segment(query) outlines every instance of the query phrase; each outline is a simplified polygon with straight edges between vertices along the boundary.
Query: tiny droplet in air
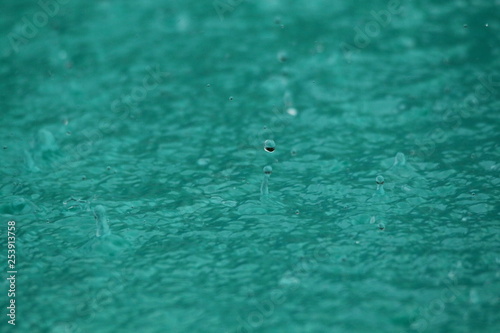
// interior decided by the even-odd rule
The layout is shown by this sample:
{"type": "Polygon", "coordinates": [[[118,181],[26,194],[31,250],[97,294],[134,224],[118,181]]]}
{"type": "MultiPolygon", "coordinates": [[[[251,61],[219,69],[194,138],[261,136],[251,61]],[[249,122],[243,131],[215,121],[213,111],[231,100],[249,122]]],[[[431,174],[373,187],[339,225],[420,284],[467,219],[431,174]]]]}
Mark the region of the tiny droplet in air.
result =
{"type": "Polygon", "coordinates": [[[270,153],[274,152],[275,150],[276,145],[274,141],[275,140],[266,140],[264,143],[264,150],[270,153]]]}

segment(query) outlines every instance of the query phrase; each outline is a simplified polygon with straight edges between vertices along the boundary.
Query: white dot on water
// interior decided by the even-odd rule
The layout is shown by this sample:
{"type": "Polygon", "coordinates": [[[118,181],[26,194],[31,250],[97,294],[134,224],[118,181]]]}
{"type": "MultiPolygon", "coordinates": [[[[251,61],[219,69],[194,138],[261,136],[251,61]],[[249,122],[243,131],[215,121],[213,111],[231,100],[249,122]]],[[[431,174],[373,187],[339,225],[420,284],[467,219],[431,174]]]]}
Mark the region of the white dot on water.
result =
{"type": "Polygon", "coordinates": [[[294,108],[289,108],[288,107],[287,112],[290,116],[296,116],[297,114],[297,110],[294,108]]]}
{"type": "Polygon", "coordinates": [[[276,145],[274,141],[275,140],[266,140],[264,143],[264,150],[267,152],[271,153],[275,151],[276,145]]]}

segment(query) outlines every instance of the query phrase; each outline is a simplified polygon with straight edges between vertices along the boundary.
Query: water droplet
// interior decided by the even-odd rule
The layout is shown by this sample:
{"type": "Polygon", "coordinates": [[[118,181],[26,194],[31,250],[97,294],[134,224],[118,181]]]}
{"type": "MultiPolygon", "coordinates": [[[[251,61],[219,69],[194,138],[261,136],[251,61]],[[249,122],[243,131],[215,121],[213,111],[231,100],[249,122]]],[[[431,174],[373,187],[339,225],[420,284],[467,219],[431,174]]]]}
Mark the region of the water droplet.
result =
{"type": "Polygon", "coordinates": [[[406,161],[406,159],[404,153],[398,152],[395,157],[394,164],[395,165],[405,165],[406,161]]]}
{"type": "Polygon", "coordinates": [[[262,180],[261,187],[261,195],[268,195],[269,193],[268,181],[270,176],[272,172],[272,167],[270,166],[265,166],[263,169],[264,175],[263,182],[262,180]]]}
{"type": "Polygon", "coordinates": [[[286,112],[291,116],[296,116],[297,114],[297,110],[294,108],[288,108],[286,112]]]}
{"type": "Polygon", "coordinates": [[[285,52],[282,51],[277,54],[277,58],[279,62],[286,62],[288,58],[285,52]]]}
{"type": "Polygon", "coordinates": [[[106,212],[105,208],[101,205],[97,205],[93,210],[95,219],[96,219],[96,236],[99,237],[106,236],[110,234],[111,233],[109,227],[106,216],[106,212]]]}
{"type": "Polygon", "coordinates": [[[385,193],[383,185],[384,183],[384,177],[380,175],[378,175],[375,180],[377,185],[376,192],[379,195],[384,195],[385,193]]]}
{"type": "Polygon", "coordinates": [[[264,150],[270,153],[274,152],[275,150],[276,145],[274,141],[272,140],[266,140],[264,143],[264,150]]]}

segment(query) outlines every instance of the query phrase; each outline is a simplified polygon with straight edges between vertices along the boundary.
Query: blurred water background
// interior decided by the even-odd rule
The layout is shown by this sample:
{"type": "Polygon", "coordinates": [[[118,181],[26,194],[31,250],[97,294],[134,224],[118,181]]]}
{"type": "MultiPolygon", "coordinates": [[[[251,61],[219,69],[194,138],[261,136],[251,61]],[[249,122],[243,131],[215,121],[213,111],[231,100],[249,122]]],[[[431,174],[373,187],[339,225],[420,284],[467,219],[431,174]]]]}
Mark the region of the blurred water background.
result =
{"type": "Polygon", "coordinates": [[[327,1],[153,0],[135,1],[19,0],[0,3],[0,197],[2,276],[7,276],[7,221],[15,220],[17,264],[15,328],[7,323],[8,280],[0,282],[1,331],[66,333],[115,332],[500,332],[499,234],[500,24],[499,0],[415,1],[327,1]],[[274,140],[274,152],[263,150],[265,140],[274,140]]]}

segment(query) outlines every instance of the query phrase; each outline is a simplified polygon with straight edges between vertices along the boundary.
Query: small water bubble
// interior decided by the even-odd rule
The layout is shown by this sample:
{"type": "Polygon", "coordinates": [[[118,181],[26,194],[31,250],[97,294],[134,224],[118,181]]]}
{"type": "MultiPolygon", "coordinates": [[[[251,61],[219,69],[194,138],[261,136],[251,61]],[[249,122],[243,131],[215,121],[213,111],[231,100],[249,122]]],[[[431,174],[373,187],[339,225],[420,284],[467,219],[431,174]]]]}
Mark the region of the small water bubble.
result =
{"type": "Polygon", "coordinates": [[[264,174],[269,175],[271,175],[272,171],[272,167],[270,166],[265,166],[263,169],[264,174]]]}
{"type": "Polygon", "coordinates": [[[232,95],[231,97],[230,95],[229,100],[232,101],[233,99],[232,95]]]}
{"type": "Polygon", "coordinates": [[[82,178],[82,180],[86,180],[87,179],[85,175],[83,175],[82,178]]]}
{"type": "Polygon", "coordinates": [[[207,84],[206,87],[211,87],[211,85],[209,84],[207,84]]]}
{"type": "Polygon", "coordinates": [[[488,27],[490,25],[487,23],[486,22],[485,27],[488,27]]]}
{"type": "Polygon", "coordinates": [[[296,156],[297,154],[296,150],[291,150],[290,153],[291,156],[296,156]]]}
{"type": "Polygon", "coordinates": [[[384,177],[380,175],[379,174],[376,178],[376,184],[380,185],[384,184],[384,177]]]}
{"type": "Polygon", "coordinates": [[[298,211],[297,209],[295,212],[296,215],[299,215],[300,213],[299,209],[298,211]]]}
{"type": "Polygon", "coordinates": [[[275,140],[266,140],[264,143],[264,150],[270,153],[274,152],[275,150],[276,145],[274,141],[275,140]]]}
{"type": "Polygon", "coordinates": [[[277,54],[277,58],[279,62],[286,62],[288,58],[286,53],[282,51],[277,54]]]}
{"type": "Polygon", "coordinates": [[[384,223],[380,223],[379,222],[378,227],[380,230],[385,230],[385,226],[384,223]]]}
{"type": "Polygon", "coordinates": [[[107,169],[108,171],[112,169],[111,168],[110,166],[107,166],[107,169]]]}

